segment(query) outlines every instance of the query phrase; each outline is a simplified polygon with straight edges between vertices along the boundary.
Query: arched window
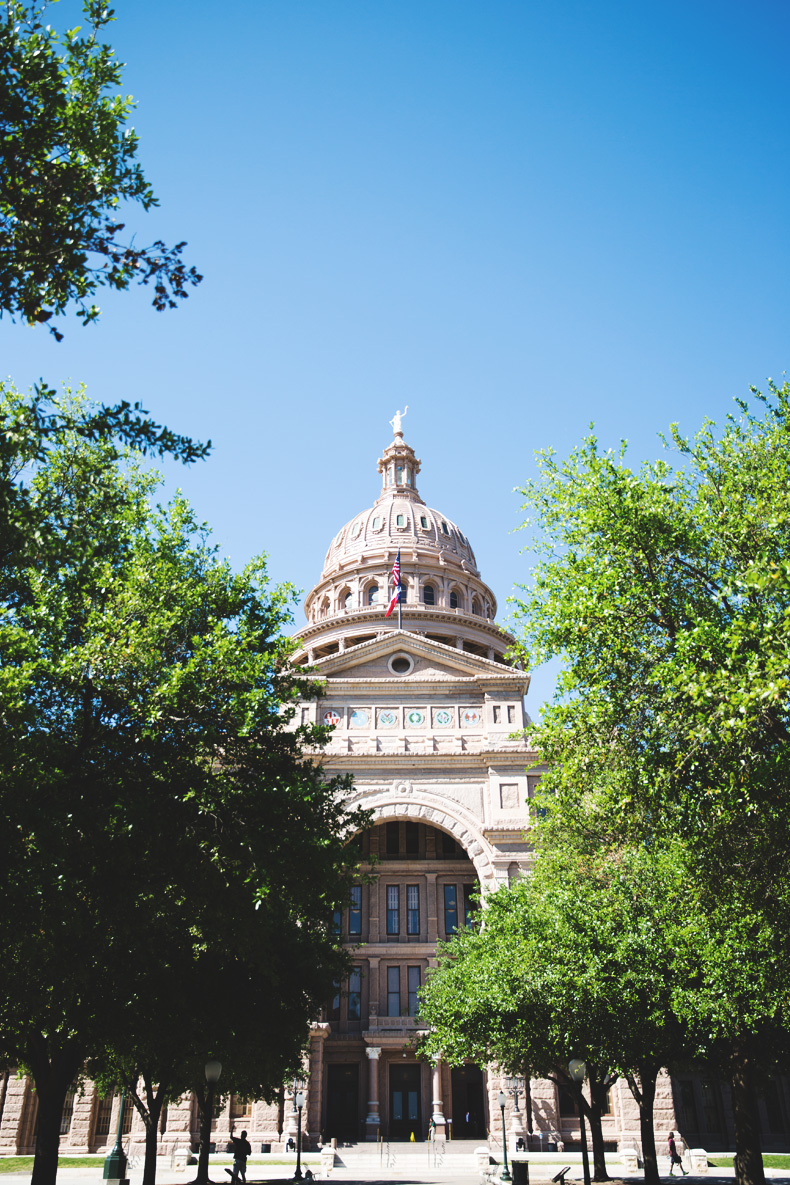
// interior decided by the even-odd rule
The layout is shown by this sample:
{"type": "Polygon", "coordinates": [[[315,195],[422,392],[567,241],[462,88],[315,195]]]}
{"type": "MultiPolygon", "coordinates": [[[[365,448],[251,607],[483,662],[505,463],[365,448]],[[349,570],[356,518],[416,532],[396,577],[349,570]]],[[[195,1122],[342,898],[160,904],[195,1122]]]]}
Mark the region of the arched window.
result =
{"type": "Polygon", "coordinates": [[[481,609],[479,601],[475,598],[472,605],[472,613],[475,615],[481,615],[481,609]]]}
{"type": "Polygon", "coordinates": [[[368,605],[374,605],[378,603],[379,599],[379,589],[377,585],[373,585],[368,589],[367,600],[368,605]]]}
{"type": "Polygon", "coordinates": [[[347,610],[351,609],[353,606],[353,593],[348,590],[343,598],[343,608],[347,610]]]}
{"type": "Polygon", "coordinates": [[[458,608],[459,601],[458,594],[456,590],[452,590],[450,593],[450,608],[454,609],[458,608]]]}
{"type": "Polygon", "coordinates": [[[433,586],[427,583],[423,588],[423,602],[427,605],[435,605],[435,590],[433,586]]]}

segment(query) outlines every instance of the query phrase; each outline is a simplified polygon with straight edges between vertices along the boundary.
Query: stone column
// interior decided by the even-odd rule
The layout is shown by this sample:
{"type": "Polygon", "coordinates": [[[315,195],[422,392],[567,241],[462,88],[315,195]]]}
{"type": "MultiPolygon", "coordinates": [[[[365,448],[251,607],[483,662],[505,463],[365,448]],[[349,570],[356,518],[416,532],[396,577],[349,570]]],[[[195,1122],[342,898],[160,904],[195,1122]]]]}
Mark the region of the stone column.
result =
{"type": "Polygon", "coordinates": [[[426,916],[427,924],[427,942],[433,945],[438,942],[437,885],[437,873],[430,872],[426,874],[427,904],[426,916]]]}
{"type": "Polygon", "coordinates": [[[442,1060],[437,1058],[432,1067],[432,1114],[437,1138],[444,1137],[446,1121],[443,1112],[442,1087],[442,1060]]]}
{"type": "Polygon", "coordinates": [[[381,1051],[380,1047],[366,1046],[366,1054],[368,1059],[369,1071],[368,1100],[368,1113],[366,1119],[366,1140],[376,1140],[378,1136],[378,1130],[380,1125],[379,1102],[379,1072],[378,1068],[381,1051]]]}
{"type": "Polygon", "coordinates": [[[368,1028],[375,1029],[378,1025],[378,1021],[380,1006],[380,957],[372,957],[367,960],[368,970],[367,976],[368,982],[368,1028]]]}

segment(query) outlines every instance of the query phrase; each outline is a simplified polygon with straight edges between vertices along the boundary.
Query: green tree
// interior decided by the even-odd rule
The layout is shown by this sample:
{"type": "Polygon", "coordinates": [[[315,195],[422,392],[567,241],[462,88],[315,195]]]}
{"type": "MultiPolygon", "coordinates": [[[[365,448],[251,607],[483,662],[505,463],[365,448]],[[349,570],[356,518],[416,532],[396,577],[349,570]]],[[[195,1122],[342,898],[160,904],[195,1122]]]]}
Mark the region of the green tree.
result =
{"type": "Polygon", "coordinates": [[[513,888],[505,887],[488,897],[481,932],[465,934],[447,946],[445,957],[428,982],[420,1012],[431,1028],[428,1045],[435,1054],[442,1050],[452,1060],[494,1061],[510,1069],[527,1064],[533,1074],[570,1086],[567,1064],[575,1056],[587,1061],[591,1097],[578,1096],[591,1125],[595,1180],[607,1179],[601,1121],[608,1079],[624,1076],[638,1105],[646,1180],[658,1183],[653,1117],[656,1080],[661,1067],[697,1052],[686,1021],[672,1009],[678,935],[675,917],[677,872],[672,853],[607,848],[601,841],[580,844],[560,820],[552,820],[531,876],[513,888]]]}
{"type": "MultiPolygon", "coordinates": [[[[159,204],[136,158],[139,139],[127,123],[134,102],[117,92],[121,84],[121,65],[101,37],[115,12],[101,0],[85,0],[83,8],[87,29],[73,28],[60,35],[46,21],[51,4],[44,0],[3,0],[0,28],[0,311],[33,324],[52,320],[73,305],[85,325],[98,317],[99,309],[90,301],[100,286],[126,290],[132,283],[153,284],[155,309],[174,307],[202,277],[182,261],[183,242],[168,248],[161,240],[143,248],[126,236],[119,215],[123,202],[135,202],[146,211],[159,204]]],[[[52,324],[49,329],[60,340],[63,336],[52,324]]]]}
{"type": "Polygon", "coordinates": [[[676,837],[683,845],[686,886],[698,910],[685,951],[705,950],[703,964],[693,955],[684,987],[679,979],[673,1008],[705,1036],[706,1049],[728,1070],[733,1098],[740,1185],[764,1181],[753,1090],[756,1078],[781,1052],[788,1028],[788,999],[783,965],[790,938],[790,844],[786,823],[790,799],[790,565],[787,490],[790,479],[790,388],[771,386],[767,397],[756,391],[718,433],[710,422],[690,441],[673,426],[669,442],[679,463],[663,459],[631,471],[624,453],[601,452],[592,435],[561,464],[549,453],[540,454],[540,476],[523,490],[536,527],[542,559],[517,604],[523,658],[532,665],[559,656],[564,667],[555,701],[544,713],[533,737],[550,769],[545,781],[565,818],[585,817],[585,801],[605,802],[611,826],[621,841],[663,848],[676,837]]]}
{"type": "MultiPolygon", "coordinates": [[[[327,781],[304,749],[322,742],[325,730],[293,725],[293,705],[306,686],[289,664],[290,644],[281,634],[290,617],[290,588],[269,588],[261,558],[236,575],[219,558],[183,498],[162,509],[150,506],[157,481],[130,456],[122,464],[112,439],[87,440],[70,425],[86,419],[79,407],[65,410],[65,428],[53,437],[28,480],[26,506],[44,543],[15,565],[0,610],[0,886],[2,890],[0,994],[1,1053],[32,1072],[40,1111],[33,1185],[51,1185],[56,1173],[59,1119],[66,1090],[89,1055],[144,1056],[146,1024],[153,1020],[186,1032],[187,1055],[218,1054],[234,1028],[225,1014],[213,1024],[206,1017],[220,999],[217,975],[229,977],[243,1000],[252,993],[269,1008],[268,1051],[259,1070],[270,1090],[298,1055],[306,1027],[347,965],[330,928],[332,907],[343,900],[348,874],[345,842],[358,823],[343,807],[343,780],[327,781]],[[158,975],[188,982],[186,1016],[170,992],[159,1006],[158,975]]],[[[237,1053],[239,1078],[248,1071],[237,1053]]]]}

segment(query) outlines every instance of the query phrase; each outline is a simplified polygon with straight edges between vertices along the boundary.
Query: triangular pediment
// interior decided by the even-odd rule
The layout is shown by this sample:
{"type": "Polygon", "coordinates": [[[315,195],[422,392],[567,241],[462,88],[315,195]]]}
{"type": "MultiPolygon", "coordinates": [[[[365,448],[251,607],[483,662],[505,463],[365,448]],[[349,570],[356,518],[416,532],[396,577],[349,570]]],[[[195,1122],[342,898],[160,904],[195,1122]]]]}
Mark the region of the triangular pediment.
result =
{"type": "Polygon", "coordinates": [[[399,682],[444,681],[492,681],[528,685],[529,677],[526,673],[493,661],[404,630],[394,630],[382,636],[321,659],[314,664],[315,674],[333,680],[395,680],[399,682]],[[413,664],[411,669],[404,672],[393,669],[392,664],[399,656],[405,656],[413,664]]]}

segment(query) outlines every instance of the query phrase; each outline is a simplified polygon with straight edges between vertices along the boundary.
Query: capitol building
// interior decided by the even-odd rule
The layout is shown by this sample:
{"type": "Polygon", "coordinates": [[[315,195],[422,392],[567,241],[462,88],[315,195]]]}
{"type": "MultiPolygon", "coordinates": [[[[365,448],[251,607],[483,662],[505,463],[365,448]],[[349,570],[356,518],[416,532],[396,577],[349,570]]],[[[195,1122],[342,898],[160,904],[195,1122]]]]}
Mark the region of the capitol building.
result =
{"type": "MultiPolygon", "coordinates": [[[[531,677],[508,657],[513,639],[496,624],[497,601],[478,568],[471,542],[450,516],[426,504],[418,489],[422,464],[406,441],[399,412],[392,421],[393,437],[378,461],[379,497],[338,530],[328,549],[319,581],[305,599],[306,624],[297,632],[295,662],[308,666],[324,694],[299,706],[300,721],[333,726],[321,759],[328,773],[353,774],[353,802],[370,812],[370,826],[354,840],[364,876],[335,922],[353,957],[353,971],[311,1026],[305,1072],[303,1128],[306,1148],[329,1142],[425,1140],[432,1125],[438,1137],[480,1142],[501,1135],[498,1096],[509,1084],[495,1066],[428,1064],[414,1053],[420,1026],[418,994],[436,960],[436,946],[469,922],[479,896],[529,873],[531,802],[542,771],[527,741],[529,720],[524,704],[531,677]],[[399,555],[403,602],[389,614],[393,565],[399,555]]],[[[656,1133],[680,1129],[689,1142],[710,1149],[733,1146],[729,1095],[714,1075],[690,1071],[677,1077],[660,1076],[655,1107],[656,1133]]],[[[581,1147],[575,1099],[550,1081],[532,1081],[528,1109],[508,1092],[506,1123],[511,1148],[532,1129],[531,1147],[581,1147]]],[[[296,1114],[289,1086],[277,1104],[231,1096],[213,1123],[220,1141],[231,1125],[247,1128],[255,1152],[264,1143],[281,1150],[296,1133],[296,1114]]],[[[90,1088],[68,1100],[62,1124],[61,1152],[97,1151],[113,1143],[119,1099],[102,1099],[90,1088]]],[[[0,1128],[0,1154],[32,1151],[35,1130],[35,1096],[28,1079],[7,1078],[0,1128]]],[[[639,1142],[639,1114],[624,1080],[613,1083],[603,1124],[607,1148],[613,1151],[639,1142]]],[[[195,1147],[199,1130],[197,1106],[190,1096],[167,1108],[159,1137],[163,1154],[195,1147]]],[[[760,1102],[765,1148],[786,1141],[786,1085],[777,1079],[760,1102]]],[[[142,1122],[129,1108],[125,1125],[132,1147],[144,1145],[142,1122]]]]}

